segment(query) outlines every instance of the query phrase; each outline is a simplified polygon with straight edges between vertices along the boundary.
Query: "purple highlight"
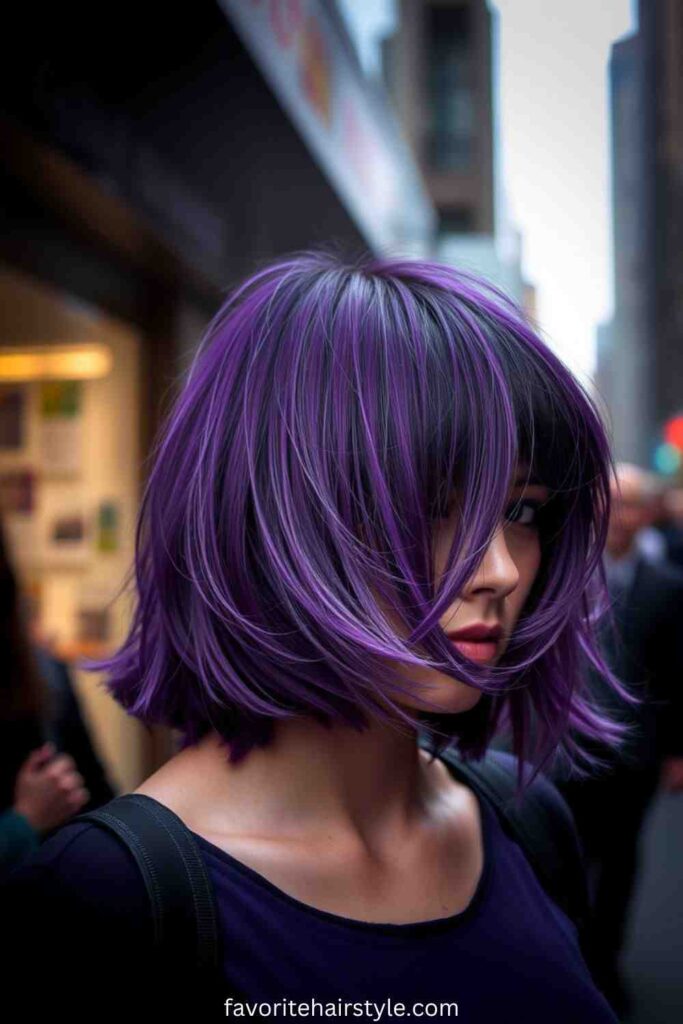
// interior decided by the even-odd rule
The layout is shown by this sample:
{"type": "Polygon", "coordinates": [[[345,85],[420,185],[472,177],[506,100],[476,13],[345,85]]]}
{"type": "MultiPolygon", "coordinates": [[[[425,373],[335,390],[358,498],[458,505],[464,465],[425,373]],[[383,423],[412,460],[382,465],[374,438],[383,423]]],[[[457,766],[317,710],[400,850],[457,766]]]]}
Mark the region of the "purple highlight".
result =
{"type": "Polygon", "coordinates": [[[138,597],[128,637],[113,657],[84,663],[86,670],[106,673],[109,693],[145,725],[163,724],[180,731],[184,748],[215,728],[235,763],[271,740],[275,720],[301,715],[362,729],[371,718],[429,730],[435,751],[455,741],[464,759],[479,759],[496,737],[508,731],[520,763],[520,789],[553,760],[565,760],[580,777],[601,763],[581,740],[617,747],[628,731],[590,703],[587,669],[601,673],[627,703],[639,703],[609,670],[598,649],[596,626],[609,609],[601,557],[606,537],[613,463],[606,433],[593,401],[505,295],[471,275],[431,261],[367,257],[347,262],[328,252],[305,251],[268,265],[235,288],[211,322],[155,448],[137,524],[135,562],[128,580],[138,597]],[[505,512],[512,475],[522,462],[552,491],[541,525],[542,567],[499,665],[479,666],[460,655],[438,625],[481,559],[505,512]],[[387,659],[432,668],[484,691],[476,707],[462,714],[419,713],[399,703],[419,688],[393,672],[387,659]],[[461,498],[462,520],[438,589],[432,562],[432,530],[454,486],[461,498]],[[388,621],[376,596],[406,625],[400,632],[388,621]],[[522,778],[523,761],[532,765],[532,776],[522,778]]]}

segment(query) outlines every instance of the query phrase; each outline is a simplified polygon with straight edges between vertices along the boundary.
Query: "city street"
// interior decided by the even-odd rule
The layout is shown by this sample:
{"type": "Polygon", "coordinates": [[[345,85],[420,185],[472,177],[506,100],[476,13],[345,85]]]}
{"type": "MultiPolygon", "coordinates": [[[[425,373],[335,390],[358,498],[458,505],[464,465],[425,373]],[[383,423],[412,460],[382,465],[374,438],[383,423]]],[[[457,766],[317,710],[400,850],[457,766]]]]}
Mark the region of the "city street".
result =
{"type": "Polygon", "coordinates": [[[643,840],[643,869],[631,923],[631,939],[625,961],[625,966],[634,997],[634,1010],[628,1024],[672,1024],[683,1019],[683,931],[680,924],[683,919],[683,887],[681,883],[681,850],[683,846],[683,799],[679,796],[662,796],[653,804],[643,840]]]}

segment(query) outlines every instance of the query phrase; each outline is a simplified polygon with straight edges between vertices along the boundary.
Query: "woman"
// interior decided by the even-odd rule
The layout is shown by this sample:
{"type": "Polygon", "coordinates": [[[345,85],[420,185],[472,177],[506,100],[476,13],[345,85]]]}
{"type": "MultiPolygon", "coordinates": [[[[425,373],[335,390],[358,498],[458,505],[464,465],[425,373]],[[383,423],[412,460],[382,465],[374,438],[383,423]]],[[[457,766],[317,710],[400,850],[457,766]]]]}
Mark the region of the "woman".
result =
{"type": "MultiPolygon", "coordinates": [[[[129,637],[115,657],[91,667],[107,670],[109,691],[133,716],[180,730],[183,748],[136,790],[173,809],[195,834],[216,890],[225,952],[225,992],[256,1003],[316,999],[405,1003],[455,1003],[466,1020],[493,1021],[523,1009],[525,1021],[615,1021],[588,973],[571,923],[543,892],[520,849],[505,833],[491,809],[452,777],[438,753],[454,741],[464,758],[481,756],[499,732],[510,730],[517,756],[538,771],[556,755],[584,770],[590,766],[572,736],[618,742],[620,730],[585,702],[582,679],[587,663],[609,675],[594,642],[594,612],[605,584],[600,564],[609,508],[610,455],[603,429],[589,397],[501,293],[452,268],[424,261],[366,258],[351,264],[325,253],[305,252],[267,266],[234,290],[210,325],[156,451],[138,525],[136,568],[138,602],[129,637]],[[427,735],[433,756],[417,742],[427,735]]],[[[152,930],[146,894],[133,860],[114,839],[89,823],[64,827],[22,880],[37,904],[50,895],[85,936],[71,962],[79,984],[100,972],[100,989],[141,982],[152,930]]]]}

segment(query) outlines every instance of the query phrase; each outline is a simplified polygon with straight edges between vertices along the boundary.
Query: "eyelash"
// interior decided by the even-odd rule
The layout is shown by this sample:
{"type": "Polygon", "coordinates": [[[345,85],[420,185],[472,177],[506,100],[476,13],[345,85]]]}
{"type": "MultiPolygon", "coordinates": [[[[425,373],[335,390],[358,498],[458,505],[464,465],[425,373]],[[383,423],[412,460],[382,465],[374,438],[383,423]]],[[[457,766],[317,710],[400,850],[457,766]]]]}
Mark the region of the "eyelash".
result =
{"type": "MultiPolygon", "coordinates": [[[[542,502],[531,499],[524,499],[526,500],[512,502],[508,505],[505,515],[505,519],[514,525],[519,525],[531,529],[539,528],[545,510],[542,502]],[[535,514],[534,522],[528,523],[518,523],[517,519],[512,518],[511,513],[524,508],[526,506],[532,508],[535,514]]],[[[447,510],[444,518],[448,518],[453,510],[453,504],[447,510]]]]}
{"type": "Polygon", "coordinates": [[[534,529],[539,527],[543,512],[542,503],[534,500],[528,499],[511,503],[506,510],[505,518],[514,524],[522,526],[527,528],[534,529]],[[515,519],[510,518],[511,509],[513,512],[523,508],[526,506],[531,507],[536,515],[532,523],[520,523],[515,519]]]}

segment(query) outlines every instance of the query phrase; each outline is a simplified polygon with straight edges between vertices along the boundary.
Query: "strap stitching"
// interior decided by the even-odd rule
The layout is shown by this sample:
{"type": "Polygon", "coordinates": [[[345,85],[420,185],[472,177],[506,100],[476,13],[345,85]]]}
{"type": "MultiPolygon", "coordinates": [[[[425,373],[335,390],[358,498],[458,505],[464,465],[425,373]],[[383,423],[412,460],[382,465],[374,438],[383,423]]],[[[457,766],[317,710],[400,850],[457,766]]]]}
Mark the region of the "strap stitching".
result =
{"type": "Polygon", "coordinates": [[[140,843],[136,834],[123,820],[102,809],[99,809],[86,816],[86,820],[98,820],[110,826],[116,832],[120,830],[124,832],[131,847],[140,855],[146,866],[153,884],[153,892],[152,905],[155,941],[159,945],[162,935],[162,904],[159,897],[160,892],[158,876],[155,870],[153,862],[147,854],[147,850],[144,844],[140,843]]]}
{"type": "Polygon", "coordinates": [[[194,884],[190,885],[197,922],[197,938],[199,949],[202,950],[202,934],[200,930],[201,923],[208,924],[212,946],[217,939],[216,921],[213,901],[211,897],[211,884],[200,854],[190,862],[185,851],[178,841],[177,834],[170,828],[164,817],[166,811],[172,813],[183,829],[182,833],[188,842],[194,842],[185,823],[164,805],[158,805],[163,807],[164,811],[159,811],[156,799],[148,797],[142,798],[143,794],[128,794],[127,799],[150,812],[157,823],[162,826],[173,842],[182,860],[190,880],[192,880],[191,866],[195,866],[200,873],[202,882],[208,891],[204,893],[206,901],[200,901],[194,884]]]}

